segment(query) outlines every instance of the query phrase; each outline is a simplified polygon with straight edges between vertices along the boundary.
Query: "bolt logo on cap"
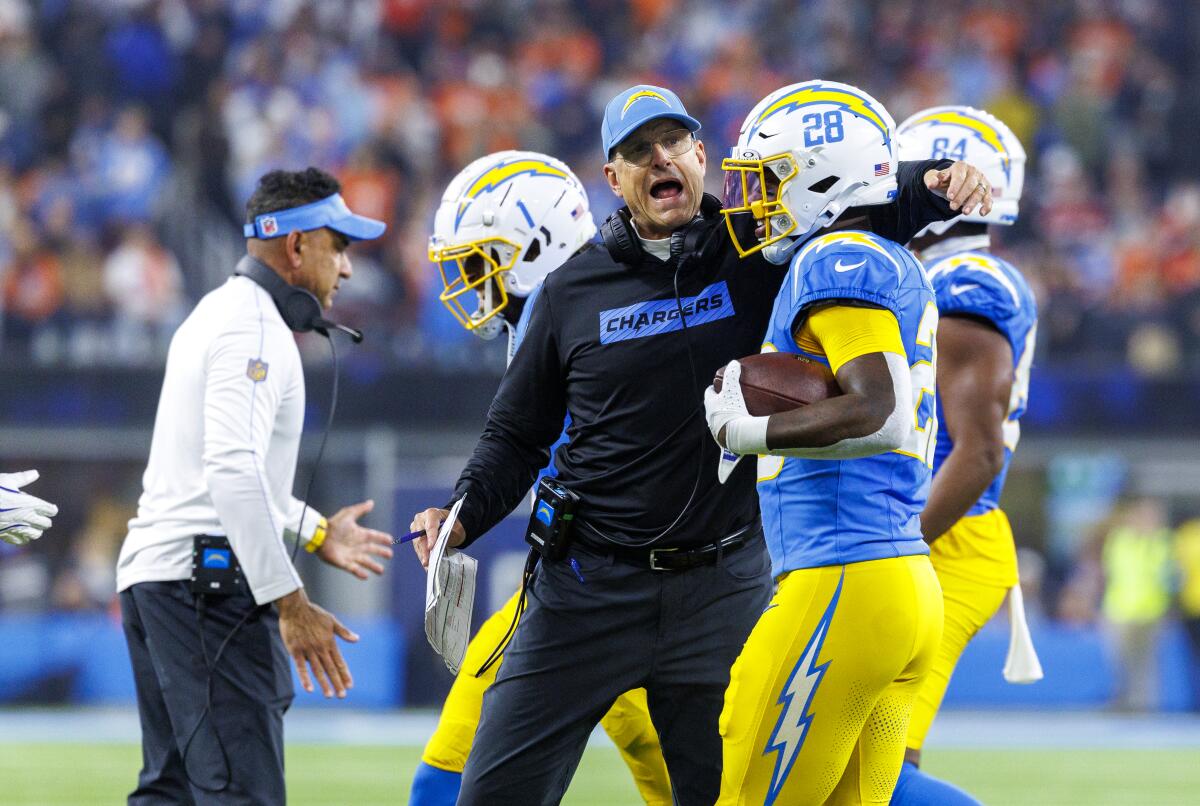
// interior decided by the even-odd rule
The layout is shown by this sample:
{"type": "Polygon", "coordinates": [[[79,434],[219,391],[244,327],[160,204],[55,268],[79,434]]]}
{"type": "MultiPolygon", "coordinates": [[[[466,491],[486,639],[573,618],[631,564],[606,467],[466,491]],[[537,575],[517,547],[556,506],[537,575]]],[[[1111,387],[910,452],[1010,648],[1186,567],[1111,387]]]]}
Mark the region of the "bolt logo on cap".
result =
{"type": "Polygon", "coordinates": [[[642,90],[630,96],[624,104],[621,115],[622,120],[630,108],[635,102],[643,98],[648,98],[655,99],[670,107],[671,103],[658,92],[651,90],[642,90]]]}

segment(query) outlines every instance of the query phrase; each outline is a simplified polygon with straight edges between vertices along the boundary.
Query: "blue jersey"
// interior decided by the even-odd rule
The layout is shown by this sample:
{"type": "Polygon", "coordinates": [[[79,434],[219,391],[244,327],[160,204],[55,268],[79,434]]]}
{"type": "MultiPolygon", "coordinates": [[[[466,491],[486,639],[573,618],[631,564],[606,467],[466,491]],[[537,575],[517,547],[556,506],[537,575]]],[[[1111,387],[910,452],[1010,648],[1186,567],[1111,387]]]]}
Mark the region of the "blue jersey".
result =
{"type": "MultiPolygon", "coordinates": [[[[838,460],[767,456],[759,458],[759,491],[763,523],[776,577],[785,571],[929,553],[921,534],[919,516],[928,496],[936,430],[934,371],[938,313],[932,287],[920,262],[900,245],[870,233],[846,230],[815,238],[798,253],[776,299],[764,350],[804,353],[797,345],[793,334],[812,305],[839,300],[884,307],[896,317],[912,377],[914,426],[901,449],[863,458],[838,460]]],[[[810,356],[826,364],[824,356],[810,356]]]]}
{"type": "MultiPolygon", "coordinates": [[[[524,337],[535,301],[542,288],[542,284],[538,284],[528,296],[512,335],[512,340],[509,352],[509,362],[515,353],[524,337]]],[[[555,464],[555,456],[557,449],[568,441],[567,430],[571,422],[569,412],[565,419],[563,431],[550,448],[550,456],[548,465],[539,472],[535,485],[544,477],[554,477],[558,474],[555,464]]]]}
{"type": "MultiPolygon", "coordinates": [[[[1027,407],[1029,381],[1036,340],[1037,307],[1033,294],[1021,273],[1012,265],[989,254],[972,251],[953,255],[930,264],[929,274],[935,290],[937,305],[942,316],[965,315],[983,318],[996,327],[1011,345],[1014,367],[1014,377],[1007,418],[1004,424],[1005,458],[1002,471],[966,515],[979,515],[997,508],[1011,458],[1020,437],[1019,419],[1027,407]]],[[[949,434],[942,430],[937,436],[934,464],[935,473],[952,449],[953,443],[949,434]]],[[[937,416],[941,417],[941,402],[939,396],[937,416]]]]}

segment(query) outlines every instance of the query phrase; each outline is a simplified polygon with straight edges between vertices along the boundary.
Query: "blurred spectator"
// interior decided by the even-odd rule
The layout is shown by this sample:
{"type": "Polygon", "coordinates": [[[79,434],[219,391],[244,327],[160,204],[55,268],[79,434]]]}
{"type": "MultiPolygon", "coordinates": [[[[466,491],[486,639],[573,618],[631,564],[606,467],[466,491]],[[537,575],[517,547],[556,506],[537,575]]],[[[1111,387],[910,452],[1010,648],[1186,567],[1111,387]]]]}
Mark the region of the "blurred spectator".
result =
{"type": "Polygon", "coordinates": [[[1105,583],[1102,610],[1116,644],[1119,658],[1121,679],[1116,706],[1126,710],[1146,710],[1156,705],[1156,650],[1159,627],[1169,608],[1172,570],[1171,557],[1171,536],[1168,526],[1165,502],[1154,498],[1140,497],[1120,502],[1104,536],[1102,555],[1105,583]]]}
{"type": "Polygon", "coordinates": [[[136,106],[128,106],[119,111],[111,130],[100,141],[95,168],[97,175],[94,184],[100,188],[99,203],[103,209],[101,222],[148,222],[152,219],[169,174],[169,157],[163,146],[150,131],[145,110],[136,106]]]}
{"type": "Polygon", "coordinates": [[[1200,712],[1200,519],[1192,519],[1182,524],[1175,532],[1174,545],[1174,555],[1180,574],[1180,584],[1178,596],[1178,610],[1187,634],[1191,659],[1189,668],[1192,697],[1191,702],[1192,710],[1200,712]]]}
{"type": "Polygon", "coordinates": [[[156,345],[166,344],[186,312],[182,291],[182,275],[174,256],[159,243],[150,226],[134,224],[124,230],[117,247],[108,257],[104,266],[104,289],[115,315],[113,339],[113,348],[119,358],[134,362],[142,361],[158,352],[156,345]]]}
{"type": "Polygon", "coordinates": [[[27,348],[34,337],[51,325],[63,302],[63,282],[61,266],[57,256],[49,249],[38,242],[32,225],[28,220],[18,221],[11,232],[11,255],[0,275],[2,279],[5,342],[18,349],[27,348]]]}
{"type": "MultiPolygon", "coordinates": [[[[1163,376],[1200,366],[1200,162],[1179,136],[1195,119],[1200,64],[1192,57],[1198,10],[1177,0],[1097,0],[1064,4],[946,0],[932,9],[920,1],[811,0],[802,20],[751,0],[613,3],[512,2],[439,4],[423,0],[303,0],[266,4],[231,0],[114,2],[0,0],[0,262],[12,252],[17,218],[32,220],[36,254],[81,255],[73,240],[116,248],[123,224],[149,224],[177,256],[190,298],[208,290],[214,244],[236,237],[244,200],[257,177],[271,168],[323,164],[347,176],[347,194],[391,223],[388,238],[373,247],[390,279],[360,325],[391,333],[361,349],[383,351],[392,362],[438,359],[455,325],[437,303],[424,248],[411,248],[402,238],[424,243],[438,193],[452,174],[485,151],[511,147],[542,149],[571,163],[591,191],[594,212],[601,218],[617,205],[601,178],[596,132],[602,103],[623,85],[647,80],[672,86],[699,113],[714,164],[733,141],[745,113],[763,94],[798,78],[821,76],[858,84],[884,100],[897,120],[928,104],[967,103],[991,109],[1019,134],[1030,156],[1022,220],[1001,244],[1038,290],[1043,322],[1039,363],[1132,367],[1141,374],[1163,376]]],[[[61,310],[62,334],[74,345],[108,313],[70,303],[61,310]]],[[[42,361],[83,359],[73,349],[36,352],[42,361]]],[[[709,190],[721,187],[716,163],[709,168],[709,190]]],[[[21,358],[33,357],[38,342],[26,339],[21,358]]]]}

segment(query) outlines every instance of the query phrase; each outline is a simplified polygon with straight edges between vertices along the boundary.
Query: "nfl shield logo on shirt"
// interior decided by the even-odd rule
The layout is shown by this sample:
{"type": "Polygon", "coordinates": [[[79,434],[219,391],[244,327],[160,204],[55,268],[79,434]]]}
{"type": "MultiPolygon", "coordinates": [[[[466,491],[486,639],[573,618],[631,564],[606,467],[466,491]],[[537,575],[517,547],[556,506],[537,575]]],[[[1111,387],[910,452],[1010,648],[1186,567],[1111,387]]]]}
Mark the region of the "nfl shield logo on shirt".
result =
{"type": "Polygon", "coordinates": [[[266,379],[268,371],[268,364],[260,359],[249,359],[246,375],[255,383],[260,382],[266,379]]]}

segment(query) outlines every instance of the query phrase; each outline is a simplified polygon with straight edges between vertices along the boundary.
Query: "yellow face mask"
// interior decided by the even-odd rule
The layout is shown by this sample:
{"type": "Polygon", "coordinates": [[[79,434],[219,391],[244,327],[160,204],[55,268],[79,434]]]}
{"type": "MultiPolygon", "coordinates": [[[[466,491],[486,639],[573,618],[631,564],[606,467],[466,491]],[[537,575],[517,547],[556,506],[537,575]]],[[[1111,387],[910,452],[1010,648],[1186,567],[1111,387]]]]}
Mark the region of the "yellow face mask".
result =
{"type": "Polygon", "coordinates": [[[446,246],[439,246],[431,242],[428,258],[438,266],[444,288],[438,298],[465,329],[474,331],[502,311],[508,305],[509,299],[501,274],[514,266],[522,248],[501,236],[446,246]],[[476,292],[478,303],[474,311],[468,311],[463,304],[462,297],[469,292],[476,292]]]}
{"type": "Polygon", "coordinates": [[[762,158],[725,158],[722,162],[722,169],[725,173],[722,211],[733,243],[741,258],[755,253],[789,235],[796,227],[795,217],[782,201],[785,185],[799,174],[794,158],[790,154],[784,153],[762,158]],[[765,228],[762,236],[752,243],[743,245],[736,230],[732,215],[748,213],[765,228]]]}

